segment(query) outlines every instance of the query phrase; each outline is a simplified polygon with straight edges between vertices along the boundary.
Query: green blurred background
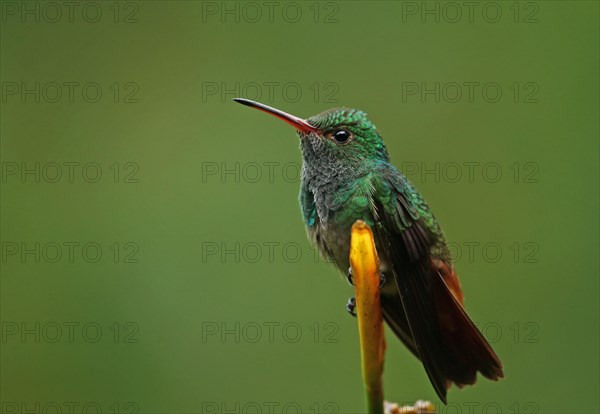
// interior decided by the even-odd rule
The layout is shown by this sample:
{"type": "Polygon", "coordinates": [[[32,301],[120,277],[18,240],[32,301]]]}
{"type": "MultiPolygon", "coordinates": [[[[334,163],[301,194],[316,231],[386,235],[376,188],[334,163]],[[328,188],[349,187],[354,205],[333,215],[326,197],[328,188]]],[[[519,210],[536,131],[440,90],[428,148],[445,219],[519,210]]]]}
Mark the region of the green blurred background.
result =
{"type": "MultiPolygon", "coordinates": [[[[440,412],[598,413],[599,408],[599,308],[598,213],[599,13],[597,1],[480,2],[478,6],[439,2],[285,2],[263,3],[164,1],[51,3],[1,2],[2,159],[1,394],[2,412],[84,411],[158,413],[241,412],[364,412],[356,320],[347,315],[343,306],[353,291],[333,267],[318,259],[306,239],[297,201],[300,155],[294,132],[285,124],[230,101],[241,94],[305,117],[337,105],[366,110],[385,138],[391,157],[420,189],[440,220],[453,247],[469,313],[493,344],[505,366],[506,379],[496,384],[482,379],[473,387],[449,390],[449,406],[440,412]]],[[[439,403],[420,363],[387,331],[388,345],[385,378],[386,398],[403,404],[424,398],[439,403]]]]}

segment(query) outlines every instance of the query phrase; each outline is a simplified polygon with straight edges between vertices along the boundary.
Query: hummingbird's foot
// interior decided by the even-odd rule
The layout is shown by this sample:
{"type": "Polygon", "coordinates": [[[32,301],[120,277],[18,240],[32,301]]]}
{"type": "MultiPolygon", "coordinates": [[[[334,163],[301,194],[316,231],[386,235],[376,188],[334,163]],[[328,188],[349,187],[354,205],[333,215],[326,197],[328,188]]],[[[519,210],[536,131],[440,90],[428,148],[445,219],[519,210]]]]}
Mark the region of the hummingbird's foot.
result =
{"type": "MultiPolygon", "coordinates": [[[[384,287],[387,281],[385,274],[382,272],[380,272],[380,282],[379,286],[380,288],[384,287]]],[[[350,284],[350,285],[354,286],[352,269],[351,266],[348,270],[347,277],[347,279],[350,284]]]]}
{"type": "Polygon", "coordinates": [[[348,313],[354,317],[356,317],[357,316],[355,312],[356,305],[356,301],[355,297],[350,297],[346,305],[346,309],[348,313]]]}
{"type": "Polygon", "coordinates": [[[379,285],[380,289],[385,286],[385,285],[387,281],[385,274],[382,272],[380,272],[380,283],[379,285]]]}
{"type": "Polygon", "coordinates": [[[354,286],[353,279],[353,275],[351,266],[348,270],[347,277],[347,279],[350,284],[350,285],[354,286]]]}

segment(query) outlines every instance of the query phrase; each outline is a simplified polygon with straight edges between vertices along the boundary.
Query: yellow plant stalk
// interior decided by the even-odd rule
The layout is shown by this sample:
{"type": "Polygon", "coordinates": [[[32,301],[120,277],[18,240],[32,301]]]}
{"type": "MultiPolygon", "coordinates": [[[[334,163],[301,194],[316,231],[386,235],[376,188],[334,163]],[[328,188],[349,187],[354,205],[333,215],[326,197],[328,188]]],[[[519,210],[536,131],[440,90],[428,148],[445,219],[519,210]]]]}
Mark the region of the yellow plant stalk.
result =
{"type": "Polygon", "coordinates": [[[366,393],[368,414],[384,414],[383,389],[383,371],[385,348],[384,330],[380,302],[380,268],[379,261],[372,232],[369,226],[361,220],[357,220],[352,227],[350,249],[350,262],[353,274],[353,281],[355,288],[356,308],[359,330],[361,350],[362,374],[366,393]]]}

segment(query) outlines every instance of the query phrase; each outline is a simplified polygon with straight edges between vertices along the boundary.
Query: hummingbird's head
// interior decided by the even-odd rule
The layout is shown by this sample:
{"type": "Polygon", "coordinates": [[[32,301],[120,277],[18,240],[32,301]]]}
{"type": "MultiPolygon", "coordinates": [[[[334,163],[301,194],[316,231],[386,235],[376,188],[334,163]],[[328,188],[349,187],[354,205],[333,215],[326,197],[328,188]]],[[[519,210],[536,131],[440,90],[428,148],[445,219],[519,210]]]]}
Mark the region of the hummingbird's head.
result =
{"type": "Polygon", "coordinates": [[[388,161],[388,154],[384,143],[375,126],[362,110],[347,108],[334,108],[308,118],[307,123],[315,127],[317,131],[311,132],[298,131],[304,146],[309,145],[316,151],[321,151],[333,155],[339,159],[345,159],[351,162],[359,162],[363,160],[381,160],[388,161]]]}
{"type": "Polygon", "coordinates": [[[348,166],[365,167],[375,161],[388,161],[389,157],[384,143],[375,126],[367,117],[365,113],[357,109],[341,108],[331,109],[306,119],[300,118],[271,107],[246,99],[236,98],[235,101],[270,114],[282,120],[295,127],[301,140],[304,160],[310,164],[333,163],[338,164],[342,163],[348,166]]]}

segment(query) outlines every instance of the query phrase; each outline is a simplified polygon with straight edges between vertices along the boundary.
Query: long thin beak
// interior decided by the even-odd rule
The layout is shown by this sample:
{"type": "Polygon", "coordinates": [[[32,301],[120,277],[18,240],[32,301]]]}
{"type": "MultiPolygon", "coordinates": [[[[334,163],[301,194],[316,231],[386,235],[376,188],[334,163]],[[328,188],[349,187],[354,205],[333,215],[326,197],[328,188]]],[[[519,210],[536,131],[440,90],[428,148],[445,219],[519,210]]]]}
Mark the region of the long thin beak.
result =
{"type": "Polygon", "coordinates": [[[308,133],[312,132],[315,133],[319,130],[316,127],[310,124],[305,120],[277,109],[271,107],[258,102],[246,99],[240,98],[234,98],[233,100],[239,103],[262,111],[272,115],[282,120],[291,125],[299,131],[304,133],[308,133]]]}

